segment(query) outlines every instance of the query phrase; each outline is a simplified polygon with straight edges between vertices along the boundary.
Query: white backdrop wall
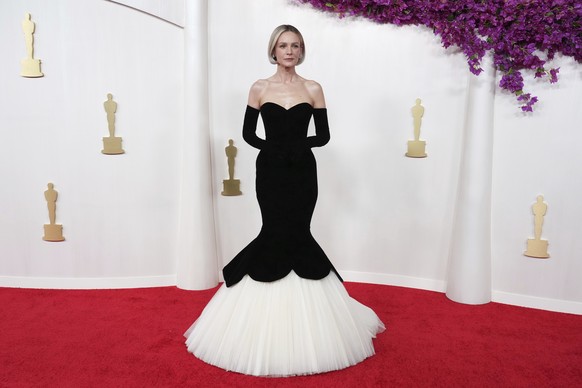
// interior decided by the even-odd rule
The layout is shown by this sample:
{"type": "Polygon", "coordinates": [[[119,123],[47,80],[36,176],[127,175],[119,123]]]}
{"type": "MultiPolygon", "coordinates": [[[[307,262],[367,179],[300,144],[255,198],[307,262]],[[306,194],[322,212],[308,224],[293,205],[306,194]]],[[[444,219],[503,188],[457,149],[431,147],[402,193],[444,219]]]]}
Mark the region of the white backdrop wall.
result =
{"type": "MultiPolygon", "coordinates": [[[[6,209],[0,223],[0,275],[5,283],[39,277],[62,278],[63,282],[81,278],[120,277],[131,286],[139,283],[127,279],[145,277],[147,285],[171,284],[175,278],[180,182],[180,160],[183,107],[182,102],[183,29],[145,14],[104,1],[61,1],[50,3],[39,1],[0,3],[0,43],[5,58],[0,63],[2,82],[9,93],[2,93],[0,120],[7,146],[0,156],[3,187],[0,198],[6,209]],[[37,24],[35,56],[43,61],[44,79],[30,80],[18,76],[18,62],[24,54],[20,25],[24,12],[31,12],[37,24]],[[110,91],[118,102],[118,135],[123,137],[127,155],[111,157],[99,153],[106,126],[102,103],[110,91]],[[42,191],[51,180],[59,192],[57,222],[64,224],[65,243],[42,242],[42,224],[48,222],[42,191]],[[82,19],[90,9],[91,19],[82,19]]],[[[315,150],[319,171],[319,199],[313,219],[312,233],[347,280],[375,282],[444,291],[452,232],[470,75],[464,57],[453,49],[445,50],[432,32],[424,28],[377,25],[364,20],[340,19],[282,0],[223,0],[208,2],[209,121],[214,187],[214,208],[219,271],[260,230],[260,213],[254,194],[254,161],[258,152],[242,142],[241,127],[249,87],[256,79],[268,77],[276,69],[266,61],[267,39],[275,26],[285,23],[295,24],[306,38],[307,56],[298,73],[321,83],[326,94],[332,138],[327,146],[315,150]],[[427,141],[427,159],[405,158],[406,142],[413,137],[410,109],[418,96],[426,108],[420,137],[427,141]],[[232,137],[239,150],[235,176],[242,181],[242,197],[221,197],[221,179],[228,177],[224,148],[232,137]]],[[[542,99],[533,115],[520,113],[512,96],[498,90],[490,92],[494,105],[491,241],[492,300],[582,314],[580,243],[582,179],[577,171],[582,163],[576,144],[581,140],[577,125],[582,117],[582,70],[569,58],[557,58],[561,79],[557,85],[536,82],[527,74],[528,87],[542,99]],[[550,260],[523,257],[526,239],[533,237],[532,205],[541,193],[549,205],[542,236],[550,241],[550,260]]]]}
{"type": "Polygon", "coordinates": [[[47,285],[67,287],[102,286],[132,286],[157,282],[175,284],[175,256],[178,212],[176,196],[179,185],[180,153],[175,150],[180,141],[183,117],[182,94],[182,30],[174,25],[107,1],[54,1],[1,1],[0,6],[0,73],[2,88],[0,95],[0,126],[6,149],[0,155],[0,174],[2,178],[0,201],[3,207],[0,224],[0,274],[7,285],[47,285]],[[20,61],[26,54],[21,24],[27,11],[36,25],[34,54],[42,63],[43,78],[33,79],[20,77],[20,61]],[[48,213],[43,194],[48,182],[53,182],[59,194],[57,205],[57,223],[62,224],[66,241],[58,244],[42,241],[43,224],[48,223],[48,213]],[[118,104],[115,135],[123,138],[124,155],[107,156],[102,154],[102,137],[108,136],[106,116],[103,104],[110,92],[118,104]]]}
{"type": "Polygon", "coordinates": [[[582,104],[582,66],[569,58],[559,58],[555,64],[560,70],[560,81],[556,85],[530,82],[532,93],[542,98],[534,115],[523,115],[516,111],[506,96],[497,96],[495,103],[495,114],[492,223],[493,279],[494,299],[519,304],[526,296],[535,298],[535,305],[544,308],[550,305],[556,308],[556,301],[577,301],[569,306],[581,314],[582,288],[579,277],[582,272],[582,244],[579,235],[582,230],[582,208],[580,201],[582,194],[582,157],[578,145],[581,140],[582,104]],[[543,238],[549,241],[550,259],[538,260],[525,257],[521,253],[526,249],[522,235],[533,239],[532,206],[538,194],[542,194],[549,205],[543,226],[543,238]]]}

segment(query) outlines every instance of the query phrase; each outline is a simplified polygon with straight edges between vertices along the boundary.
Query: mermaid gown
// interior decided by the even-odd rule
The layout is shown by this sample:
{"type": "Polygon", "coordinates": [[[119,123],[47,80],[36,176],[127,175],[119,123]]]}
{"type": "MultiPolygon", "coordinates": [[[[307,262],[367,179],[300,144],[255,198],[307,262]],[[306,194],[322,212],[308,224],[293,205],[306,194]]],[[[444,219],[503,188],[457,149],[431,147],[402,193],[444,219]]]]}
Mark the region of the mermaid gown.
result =
{"type": "Polygon", "coordinates": [[[373,311],[350,297],[343,286],[341,277],[311,234],[310,225],[318,193],[316,163],[311,148],[325,145],[330,140],[326,109],[316,109],[307,103],[301,103],[288,109],[268,101],[258,110],[247,105],[243,127],[243,138],[252,146],[260,150],[256,163],[256,192],[262,216],[262,227],[257,237],[223,268],[224,283],[185,334],[188,351],[204,361],[227,370],[258,376],[286,376],[318,373],[341,369],[353,365],[374,354],[372,339],[385,327],[373,311]],[[261,139],[255,134],[259,113],[265,126],[265,139],[261,139]],[[313,115],[317,135],[307,136],[308,126],[313,115]]]}

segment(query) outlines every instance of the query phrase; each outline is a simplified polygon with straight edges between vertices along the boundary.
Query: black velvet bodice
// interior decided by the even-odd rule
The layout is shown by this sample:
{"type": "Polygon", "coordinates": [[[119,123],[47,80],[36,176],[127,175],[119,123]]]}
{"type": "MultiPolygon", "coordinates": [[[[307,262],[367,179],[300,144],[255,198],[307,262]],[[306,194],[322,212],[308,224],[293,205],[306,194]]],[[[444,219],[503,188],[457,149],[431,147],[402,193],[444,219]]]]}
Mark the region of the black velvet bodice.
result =
{"type": "Polygon", "coordinates": [[[263,224],[258,236],[223,268],[223,273],[226,285],[231,286],[237,283],[247,274],[256,281],[270,282],[283,278],[293,270],[300,277],[310,279],[322,279],[332,270],[341,278],[311,233],[310,225],[318,194],[316,161],[310,148],[325,145],[329,140],[329,131],[326,108],[315,109],[308,103],[301,103],[288,109],[271,102],[262,104],[260,111],[247,105],[243,127],[243,138],[252,146],[261,150],[256,160],[256,192],[261,212],[263,224]],[[260,112],[265,128],[265,140],[256,136],[256,128],[260,112]],[[313,116],[316,132],[315,136],[307,136],[309,124],[313,116]]]}

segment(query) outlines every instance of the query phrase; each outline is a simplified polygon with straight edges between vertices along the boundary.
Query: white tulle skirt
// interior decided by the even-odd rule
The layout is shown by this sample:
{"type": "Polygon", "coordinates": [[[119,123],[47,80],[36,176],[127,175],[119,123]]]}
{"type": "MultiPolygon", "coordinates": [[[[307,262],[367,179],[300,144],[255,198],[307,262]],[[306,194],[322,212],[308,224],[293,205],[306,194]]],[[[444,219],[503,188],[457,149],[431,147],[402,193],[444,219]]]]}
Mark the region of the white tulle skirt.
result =
{"type": "Polygon", "coordinates": [[[343,285],[333,272],[321,280],[302,279],[292,271],[287,277],[273,282],[256,282],[247,275],[237,284],[228,288],[223,284],[194,323],[185,333],[187,349],[201,360],[229,371],[258,376],[284,376],[312,374],[342,369],[355,364],[374,354],[372,339],[384,329],[384,325],[373,311],[350,297],[343,285]]]}

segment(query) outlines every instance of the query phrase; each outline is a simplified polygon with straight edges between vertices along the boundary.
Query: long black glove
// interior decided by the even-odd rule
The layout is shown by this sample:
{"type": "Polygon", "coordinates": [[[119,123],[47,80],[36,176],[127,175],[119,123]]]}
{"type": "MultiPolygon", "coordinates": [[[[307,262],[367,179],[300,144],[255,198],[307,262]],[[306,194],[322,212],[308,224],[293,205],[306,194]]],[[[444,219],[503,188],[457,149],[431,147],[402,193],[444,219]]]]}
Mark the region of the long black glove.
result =
{"type": "Polygon", "coordinates": [[[313,115],[315,127],[315,136],[311,136],[307,137],[306,145],[310,148],[315,147],[319,147],[323,146],[329,142],[330,138],[330,134],[327,113],[327,108],[318,108],[313,110],[313,115]]]}
{"type": "Polygon", "coordinates": [[[250,145],[255,148],[262,149],[266,147],[266,140],[259,138],[256,134],[256,130],[258,119],[259,114],[259,110],[258,110],[247,105],[245,114],[244,118],[242,135],[244,140],[250,145]]]}
{"type": "Polygon", "coordinates": [[[284,145],[278,144],[275,142],[268,142],[265,140],[258,137],[256,133],[258,118],[260,111],[247,105],[243,125],[243,138],[247,143],[253,147],[270,153],[281,160],[288,159],[289,151],[284,145]]]}
{"type": "Polygon", "coordinates": [[[288,146],[288,153],[287,157],[289,161],[295,162],[302,159],[303,154],[309,149],[313,147],[321,147],[328,143],[330,139],[330,134],[326,108],[318,108],[313,110],[313,114],[315,127],[315,135],[307,137],[306,139],[302,140],[288,146]]]}

